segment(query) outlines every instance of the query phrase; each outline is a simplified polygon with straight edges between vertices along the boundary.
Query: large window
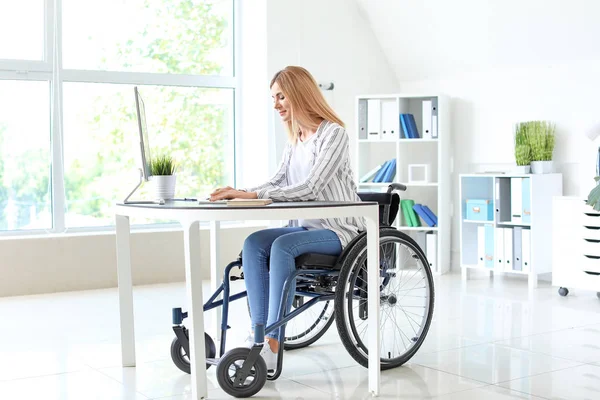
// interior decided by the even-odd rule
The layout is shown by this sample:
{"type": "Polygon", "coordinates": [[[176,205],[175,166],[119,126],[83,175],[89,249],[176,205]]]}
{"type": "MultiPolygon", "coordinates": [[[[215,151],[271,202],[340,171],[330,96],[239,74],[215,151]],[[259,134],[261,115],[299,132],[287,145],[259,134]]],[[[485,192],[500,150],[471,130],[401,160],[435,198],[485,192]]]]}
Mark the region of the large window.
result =
{"type": "MultiPolygon", "coordinates": [[[[125,197],[138,182],[140,162],[133,86],[137,86],[145,102],[151,150],[153,154],[171,153],[178,163],[177,194],[181,196],[197,196],[219,185],[235,183],[235,112],[237,81],[235,77],[234,16],[235,0],[109,0],[98,2],[71,0],[26,0],[0,3],[0,34],[9,40],[0,41],[0,226],[1,232],[32,231],[63,232],[67,230],[114,225],[114,204],[125,197]]],[[[150,185],[145,183],[134,197],[152,197],[150,185]]]]}

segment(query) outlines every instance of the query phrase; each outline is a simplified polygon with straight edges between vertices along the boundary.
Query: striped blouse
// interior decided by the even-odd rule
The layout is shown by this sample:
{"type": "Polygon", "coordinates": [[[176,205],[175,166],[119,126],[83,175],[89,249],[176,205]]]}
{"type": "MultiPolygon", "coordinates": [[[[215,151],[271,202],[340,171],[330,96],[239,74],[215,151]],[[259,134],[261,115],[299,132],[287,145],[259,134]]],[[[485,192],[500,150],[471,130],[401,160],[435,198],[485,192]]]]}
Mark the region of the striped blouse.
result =
{"type": "MultiPolygon", "coordinates": [[[[338,124],[327,121],[323,121],[319,126],[312,141],[311,171],[305,181],[297,184],[291,185],[289,181],[289,167],[294,145],[288,142],[284,151],[282,159],[277,172],[269,181],[256,187],[244,189],[250,192],[257,192],[258,198],[267,198],[277,201],[360,201],[349,158],[349,140],[345,129],[338,124]]],[[[363,218],[346,217],[345,218],[320,219],[323,227],[336,233],[340,240],[342,246],[346,246],[359,232],[366,229],[363,218]]],[[[289,226],[298,226],[298,220],[289,221],[289,226]]]]}

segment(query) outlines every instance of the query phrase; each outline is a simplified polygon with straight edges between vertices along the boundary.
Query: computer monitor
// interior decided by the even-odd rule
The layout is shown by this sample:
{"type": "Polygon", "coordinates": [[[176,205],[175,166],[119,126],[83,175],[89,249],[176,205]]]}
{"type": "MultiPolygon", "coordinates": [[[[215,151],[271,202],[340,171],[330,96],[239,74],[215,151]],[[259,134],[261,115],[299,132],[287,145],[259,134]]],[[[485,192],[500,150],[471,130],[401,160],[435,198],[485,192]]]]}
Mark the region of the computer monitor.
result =
{"type": "Polygon", "coordinates": [[[151,157],[149,142],[148,137],[144,102],[137,87],[134,87],[134,91],[139,134],[142,171],[143,180],[148,181],[151,175],[150,163],[151,157]]]}
{"type": "Polygon", "coordinates": [[[138,130],[140,147],[141,164],[141,168],[139,168],[140,174],[140,179],[137,185],[129,194],[125,199],[123,203],[130,204],[150,204],[157,203],[154,201],[129,201],[129,199],[138,188],[139,188],[143,181],[148,181],[152,175],[150,165],[151,157],[146,120],[144,101],[141,96],[137,87],[134,87],[134,93],[135,99],[138,130]]]}

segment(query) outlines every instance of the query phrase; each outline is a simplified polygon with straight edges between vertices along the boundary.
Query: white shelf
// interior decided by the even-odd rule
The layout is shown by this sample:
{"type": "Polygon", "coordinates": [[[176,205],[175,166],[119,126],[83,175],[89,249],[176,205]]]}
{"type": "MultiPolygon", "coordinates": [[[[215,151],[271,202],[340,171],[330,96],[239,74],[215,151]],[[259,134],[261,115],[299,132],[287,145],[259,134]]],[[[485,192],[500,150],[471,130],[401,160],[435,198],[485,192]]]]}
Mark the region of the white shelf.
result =
{"type": "Polygon", "coordinates": [[[552,271],[551,253],[547,250],[551,247],[552,197],[562,195],[562,174],[522,174],[486,173],[484,174],[459,174],[459,200],[461,205],[460,244],[460,258],[463,280],[468,280],[468,269],[474,269],[523,275],[528,277],[530,290],[536,288],[538,276],[552,271]],[[489,200],[494,213],[492,221],[480,221],[466,220],[466,207],[465,203],[467,199],[489,200]],[[530,220],[526,222],[513,222],[514,215],[529,215],[530,220]],[[491,260],[495,268],[488,266],[491,260]],[[520,269],[512,270],[513,266],[520,269]]]}
{"type": "MultiPolygon", "coordinates": [[[[406,192],[399,192],[400,198],[414,200],[416,204],[427,205],[437,217],[437,226],[431,228],[421,219],[422,227],[395,226],[417,240],[427,255],[426,242],[421,233],[432,231],[436,233],[434,240],[436,248],[431,250],[429,256],[432,260],[432,273],[441,274],[449,271],[451,262],[450,252],[451,176],[451,135],[450,102],[448,97],[437,94],[382,94],[360,95],[355,98],[356,126],[354,138],[357,142],[354,173],[360,190],[384,191],[392,182],[359,182],[361,178],[389,160],[396,160],[396,173],[393,181],[407,186],[406,192]],[[363,100],[381,100],[380,107],[374,107],[380,110],[380,133],[393,132],[394,138],[369,136],[369,114],[368,101],[363,100]],[[400,114],[413,114],[420,138],[405,138],[400,124],[400,114]],[[423,101],[431,101],[431,131],[437,125],[437,138],[423,139],[424,128],[423,101]],[[408,183],[409,167],[411,165],[428,165],[427,183],[408,183]]],[[[407,225],[401,207],[396,218],[398,224],[407,225]]]]}
{"type": "Polygon", "coordinates": [[[461,264],[461,268],[478,270],[491,272],[502,273],[510,273],[524,275],[529,275],[529,272],[518,271],[514,270],[502,270],[486,267],[482,267],[477,265],[471,264],[461,264]]]}

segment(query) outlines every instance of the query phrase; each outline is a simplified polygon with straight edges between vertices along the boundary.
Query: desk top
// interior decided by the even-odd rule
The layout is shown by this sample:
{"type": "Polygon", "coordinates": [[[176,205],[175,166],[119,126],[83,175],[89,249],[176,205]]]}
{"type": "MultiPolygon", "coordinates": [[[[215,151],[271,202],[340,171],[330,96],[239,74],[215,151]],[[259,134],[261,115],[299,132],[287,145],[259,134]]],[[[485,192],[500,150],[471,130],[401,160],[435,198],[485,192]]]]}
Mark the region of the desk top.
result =
{"type": "Polygon", "coordinates": [[[356,202],[344,201],[332,201],[328,202],[322,201],[283,202],[274,202],[268,205],[255,206],[249,206],[239,205],[234,206],[223,203],[199,203],[196,201],[171,200],[164,203],[166,204],[150,203],[136,203],[134,202],[125,204],[121,202],[117,203],[117,206],[159,209],[196,209],[200,210],[215,209],[263,209],[267,208],[286,209],[309,208],[330,208],[354,206],[370,206],[378,203],[377,202],[363,201],[356,202]]]}

